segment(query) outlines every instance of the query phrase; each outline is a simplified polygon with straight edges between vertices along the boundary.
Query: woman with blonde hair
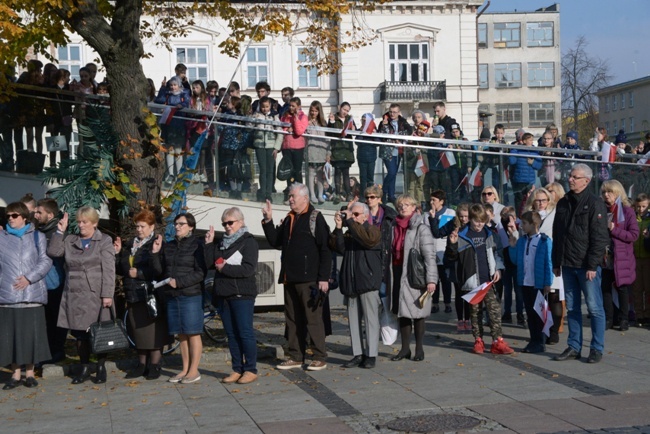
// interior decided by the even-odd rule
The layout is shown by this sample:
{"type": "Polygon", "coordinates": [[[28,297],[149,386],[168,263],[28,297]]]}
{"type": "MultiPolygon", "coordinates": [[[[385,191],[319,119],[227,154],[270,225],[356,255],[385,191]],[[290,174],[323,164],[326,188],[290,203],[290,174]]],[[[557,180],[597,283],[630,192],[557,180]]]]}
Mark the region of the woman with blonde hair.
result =
{"type": "Polygon", "coordinates": [[[485,205],[486,204],[492,205],[494,211],[493,216],[493,220],[497,227],[501,224],[500,219],[501,212],[505,206],[499,202],[500,198],[498,192],[495,187],[491,186],[487,186],[482,190],[481,195],[481,203],[485,205]]]}
{"type": "Polygon", "coordinates": [[[612,328],[614,322],[618,323],[622,332],[629,328],[628,318],[629,304],[629,292],[636,278],[636,260],[634,254],[634,243],[639,235],[639,229],[635,211],[632,207],[622,184],[616,180],[607,180],[602,183],[601,190],[603,200],[608,209],[608,227],[611,239],[611,243],[607,250],[602,271],[602,280],[601,287],[603,294],[603,304],[606,315],[606,329],[612,328]],[[613,291],[618,291],[619,309],[613,305],[613,291]]]}

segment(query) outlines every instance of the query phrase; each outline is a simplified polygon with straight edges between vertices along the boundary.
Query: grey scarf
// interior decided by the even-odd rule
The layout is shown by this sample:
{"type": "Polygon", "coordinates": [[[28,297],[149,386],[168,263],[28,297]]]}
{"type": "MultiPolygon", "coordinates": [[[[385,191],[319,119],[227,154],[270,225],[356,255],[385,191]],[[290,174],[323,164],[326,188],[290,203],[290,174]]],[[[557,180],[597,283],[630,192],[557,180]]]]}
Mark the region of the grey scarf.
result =
{"type": "Polygon", "coordinates": [[[223,236],[220,248],[222,251],[227,249],[246,233],[250,232],[246,226],[242,226],[238,231],[230,235],[225,235],[223,236]]]}

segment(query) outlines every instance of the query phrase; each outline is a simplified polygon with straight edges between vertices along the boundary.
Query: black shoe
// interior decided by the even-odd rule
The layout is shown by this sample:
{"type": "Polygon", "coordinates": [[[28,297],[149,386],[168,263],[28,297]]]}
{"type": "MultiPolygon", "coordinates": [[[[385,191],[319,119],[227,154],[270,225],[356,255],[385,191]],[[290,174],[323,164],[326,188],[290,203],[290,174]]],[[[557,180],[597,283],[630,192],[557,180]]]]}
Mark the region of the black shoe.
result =
{"type": "Polygon", "coordinates": [[[160,363],[158,364],[151,364],[149,367],[148,373],[145,374],[146,379],[149,380],[155,380],[159,378],[161,374],[161,365],[160,363]]]}
{"type": "Polygon", "coordinates": [[[446,313],[451,313],[452,311],[452,309],[450,305],[446,305],[444,311],[446,313]]]}
{"type": "Polygon", "coordinates": [[[526,327],[526,320],[523,314],[517,314],[516,319],[517,317],[517,323],[519,326],[526,327]]]}
{"type": "Polygon", "coordinates": [[[359,367],[367,369],[371,369],[375,368],[376,364],[376,357],[366,357],[363,361],[359,366],[359,367]]]}
{"type": "Polygon", "coordinates": [[[18,386],[22,383],[22,380],[17,380],[12,377],[5,385],[3,388],[3,390],[10,390],[15,388],[18,386]]]}
{"type": "Polygon", "coordinates": [[[629,322],[626,320],[621,320],[619,329],[621,330],[619,331],[625,331],[629,330],[629,322]]]}
{"type": "Polygon", "coordinates": [[[90,370],[89,365],[85,364],[84,364],[80,373],[73,378],[72,383],[73,384],[81,384],[83,383],[90,378],[90,370]]]}
{"type": "Polygon", "coordinates": [[[543,345],[532,345],[528,344],[522,351],[524,353],[541,353],[545,351],[545,349],[543,345]]]}
{"type": "Polygon", "coordinates": [[[125,377],[127,379],[131,379],[138,378],[144,376],[146,376],[145,372],[147,369],[146,365],[141,363],[138,363],[138,364],[135,368],[130,371],[129,371],[125,377]]]}
{"type": "Polygon", "coordinates": [[[556,345],[558,342],[559,344],[559,335],[556,333],[551,333],[551,334],[546,340],[546,345],[556,345]]]}
{"type": "Polygon", "coordinates": [[[432,313],[438,313],[439,311],[439,305],[437,304],[433,304],[432,307],[432,313]]]}
{"type": "Polygon", "coordinates": [[[580,353],[572,348],[567,346],[567,350],[566,348],[563,353],[554,357],[553,360],[558,361],[564,361],[572,359],[579,360],[581,357],[580,353]]]}
{"type": "Polygon", "coordinates": [[[106,383],[107,379],[107,374],[106,369],[104,365],[98,365],[97,367],[96,376],[94,380],[93,380],[95,384],[101,384],[106,383]]]}
{"type": "Polygon", "coordinates": [[[36,387],[38,386],[38,382],[36,381],[34,377],[27,377],[24,382],[25,387],[29,388],[36,387]]]}
{"type": "Polygon", "coordinates": [[[511,313],[504,313],[502,316],[501,320],[503,324],[503,322],[507,322],[512,323],[512,317],[511,313]]]}
{"type": "Polygon", "coordinates": [[[343,364],[342,367],[348,369],[346,368],[351,368],[358,367],[362,364],[364,360],[364,356],[360,355],[356,355],[358,356],[355,356],[349,361],[343,364]]]}
{"type": "Polygon", "coordinates": [[[413,361],[418,362],[423,361],[425,357],[423,353],[418,354],[417,352],[416,354],[412,359],[413,361]]]}
{"type": "Polygon", "coordinates": [[[596,350],[592,349],[591,348],[587,361],[587,363],[597,363],[601,361],[602,359],[602,353],[596,350]]]}
{"type": "Polygon", "coordinates": [[[613,328],[613,321],[609,320],[606,321],[606,326],[605,330],[608,330],[613,328]]]}
{"type": "Polygon", "coordinates": [[[402,353],[401,351],[396,355],[391,358],[391,361],[399,361],[405,359],[403,358],[409,359],[411,358],[411,354],[410,350],[406,353],[402,353]]]}

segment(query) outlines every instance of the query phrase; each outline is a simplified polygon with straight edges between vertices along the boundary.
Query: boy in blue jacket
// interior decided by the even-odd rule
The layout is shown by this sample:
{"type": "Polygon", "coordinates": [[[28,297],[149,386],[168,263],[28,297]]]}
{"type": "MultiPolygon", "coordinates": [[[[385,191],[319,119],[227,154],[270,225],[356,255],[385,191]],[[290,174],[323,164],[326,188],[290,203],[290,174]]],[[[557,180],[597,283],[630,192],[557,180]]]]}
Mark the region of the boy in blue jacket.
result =
{"type": "Polygon", "coordinates": [[[530,336],[530,340],[527,346],[522,350],[526,353],[539,353],[545,351],[545,339],[542,331],[545,324],[534,309],[537,294],[539,290],[545,295],[549,293],[553,278],[551,253],[552,249],[552,239],[538,231],[541,224],[541,216],[536,212],[530,211],[523,214],[521,218],[521,228],[524,235],[517,240],[517,232],[515,227],[510,224],[508,228],[510,245],[512,247],[511,254],[515,259],[517,270],[517,283],[521,286],[528,319],[528,325],[530,336]]]}

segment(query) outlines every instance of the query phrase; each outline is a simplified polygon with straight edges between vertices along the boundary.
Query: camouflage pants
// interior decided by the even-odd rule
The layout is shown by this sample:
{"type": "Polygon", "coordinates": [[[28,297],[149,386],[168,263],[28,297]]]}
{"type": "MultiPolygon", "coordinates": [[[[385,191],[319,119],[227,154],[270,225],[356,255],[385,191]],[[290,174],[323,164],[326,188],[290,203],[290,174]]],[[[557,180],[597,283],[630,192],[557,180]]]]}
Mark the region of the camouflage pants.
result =
{"type": "Polygon", "coordinates": [[[501,305],[494,289],[490,289],[482,302],[474,305],[470,305],[470,315],[472,327],[472,333],[474,338],[483,337],[483,305],[486,308],[490,322],[491,334],[493,340],[495,340],[502,336],[501,319],[501,305]]]}

